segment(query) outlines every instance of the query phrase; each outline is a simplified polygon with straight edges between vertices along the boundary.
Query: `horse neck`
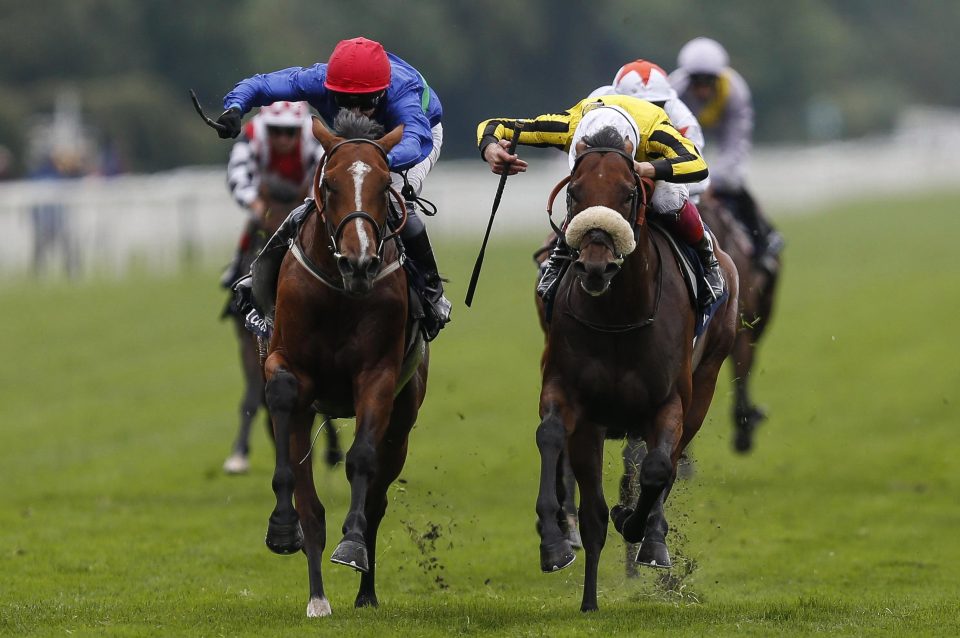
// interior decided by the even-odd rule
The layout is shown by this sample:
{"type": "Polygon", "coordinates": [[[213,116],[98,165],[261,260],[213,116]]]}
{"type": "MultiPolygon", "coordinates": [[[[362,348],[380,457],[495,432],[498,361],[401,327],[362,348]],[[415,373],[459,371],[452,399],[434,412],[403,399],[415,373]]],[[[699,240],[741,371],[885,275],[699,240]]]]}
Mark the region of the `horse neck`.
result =
{"type": "Polygon", "coordinates": [[[306,256],[326,274],[335,280],[339,279],[340,274],[330,247],[330,238],[326,226],[323,222],[319,210],[313,214],[309,215],[301,228],[298,240],[306,256]]]}

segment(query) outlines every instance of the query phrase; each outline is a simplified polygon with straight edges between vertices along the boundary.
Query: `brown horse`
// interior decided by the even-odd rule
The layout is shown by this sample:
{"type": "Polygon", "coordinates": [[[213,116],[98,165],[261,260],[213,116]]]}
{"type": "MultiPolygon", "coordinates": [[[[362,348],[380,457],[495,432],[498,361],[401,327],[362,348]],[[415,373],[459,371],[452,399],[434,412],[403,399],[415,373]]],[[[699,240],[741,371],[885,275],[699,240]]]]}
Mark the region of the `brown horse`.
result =
{"type": "MultiPolygon", "coordinates": [[[[266,407],[264,389],[263,367],[257,338],[244,327],[244,317],[237,312],[231,292],[231,299],[223,313],[224,317],[230,316],[237,338],[244,381],[244,390],[240,405],[240,422],[237,435],[232,445],[231,454],[224,463],[224,471],[229,474],[244,474],[249,468],[250,433],[253,420],[261,407],[266,407]]],[[[253,261],[290,212],[307,196],[308,188],[291,184],[281,179],[268,179],[265,175],[258,188],[259,197],[266,203],[265,212],[262,219],[252,220],[247,229],[247,243],[241,255],[239,272],[247,274],[253,261]]],[[[326,462],[331,468],[341,461],[343,457],[335,424],[329,421],[324,427],[327,443],[326,462]]],[[[267,427],[272,439],[272,430],[268,419],[267,427]]]]}
{"type": "Polygon", "coordinates": [[[775,257],[777,267],[770,269],[759,267],[753,258],[753,244],[744,229],[724,207],[714,198],[705,197],[701,207],[701,213],[716,235],[719,244],[732,258],[740,275],[739,312],[738,332],[730,355],[736,393],[733,411],[733,419],[735,428],[734,449],[744,454],[752,449],[755,428],[766,418],[765,413],[753,403],[749,389],[750,376],[756,356],[758,343],[768,327],[771,319],[781,265],[780,256],[775,257]]]}
{"type": "Polygon", "coordinates": [[[426,393],[428,347],[408,318],[409,292],[398,246],[387,235],[388,198],[395,197],[401,213],[405,210],[401,197],[391,189],[386,153],[402,138],[402,126],[377,139],[379,125],[343,110],[335,122],[336,135],[315,119],[313,132],[327,153],[314,185],[319,206],[308,216],[281,267],[277,297],[275,327],[265,365],[266,395],[277,443],[273,486],[277,502],[269,521],[265,544],[275,553],[288,554],[304,549],[307,558],[310,593],[307,616],[323,616],[331,614],[322,584],[321,557],[326,541],[325,513],[314,486],[311,464],[298,462],[308,456],[314,408],[334,416],[356,416],[356,436],[346,456],[346,473],[351,489],[350,505],[343,527],[343,537],[331,556],[332,562],[350,566],[362,573],[355,606],[376,606],[375,565],[377,531],[387,506],[386,491],[404,466],[409,434],[426,393]]]}
{"type": "Polygon", "coordinates": [[[562,466],[565,450],[581,493],[580,522],[586,561],[582,611],[597,610],[597,567],[607,533],[608,511],[602,488],[602,459],[604,439],[641,435],[650,450],[640,469],[641,492],[634,506],[613,509],[614,524],[628,542],[642,541],[637,561],[648,565],[670,567],[663,505],[675,477],[680,455],[700,427],[712,399],[719,370],[732,345],[736,329],[738,284],[735,266],[726,254],[716,251],[730,292],[705,333],[693,344],[695,313],[667,240],[647,224],[640,180],[634,171],[631,144],[601,130],[579,156],[569,179],[566,241],[579,253],[558,289],[542,362],[541,421],[536,438],[541,457],[540,487],[537,502],[541,568],[547,573],[567,567],[575,557],[564,528],[562,466]]]}

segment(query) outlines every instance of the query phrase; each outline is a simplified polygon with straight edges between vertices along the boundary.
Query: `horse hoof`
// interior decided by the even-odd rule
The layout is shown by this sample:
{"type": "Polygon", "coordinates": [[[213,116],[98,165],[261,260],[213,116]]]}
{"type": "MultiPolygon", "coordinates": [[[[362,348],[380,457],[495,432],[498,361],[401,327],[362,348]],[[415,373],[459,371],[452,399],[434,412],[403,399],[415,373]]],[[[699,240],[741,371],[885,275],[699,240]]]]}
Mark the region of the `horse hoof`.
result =
{"type": "Polygon", "coordinates": [[[369,569],[367,550],[364,544],[360,542],[345,539],[340,542],[331,555],[330,559],[333,563],[347,566],[352,568],[361,573],[367,573],[369,569]]]}
{"type": "Polygon", "coordinates": [[[557,542],[548,545],[540,544],[540,554],[541,570],[545,573],[550,573],[558,571],[568,566],[574,562],[576,556],[568,540],[564,538],[557,542]]]}
{"type": "Polygon", "coordinates": [[[637,564],[651,567],[668,569],[672,567],[672,564],[666,544],[661,542],[651,541],[644,541],[641,544],[635,560],[637,564]]]}
{"type": "Polygon", "coordinates": [[[735,451],[741,454],[746,454],[752,449],[753,441],[752,431],[744,429],[737,429],[734,440],[734,447],[735,451]]]}
{"type": "Polygon", "coordinates": [[[282,555],[287,555],[295,553],[299,551],[303,548],[304,540],[302,529],[299,521],[295,518],[292,523],[282,523],[274,521],[271,516],[268,526],[265,542],[270,551],[282,555]]]}
{"type": "Polygon", "coordinates": [[[233,475],[246,474],[249,470],[250,464],[247,456],[239,453],[235,453],[226,459],[223,465],[223,471],[229,475],[233,475]]]}
{"type": "Polygon", "coordinates": [[[366,607],[377,608],[379,605],[376,595],[358,595],[355,601],[355,608],[362,608],[366,607]]]}
{"type": "Polygon", "coordinates": [[[308,617],[312,618],[321,617],[326,617],[332,614],[331,606],[326,598],[314,597],[309,601],[306,612],[308,617]]]}

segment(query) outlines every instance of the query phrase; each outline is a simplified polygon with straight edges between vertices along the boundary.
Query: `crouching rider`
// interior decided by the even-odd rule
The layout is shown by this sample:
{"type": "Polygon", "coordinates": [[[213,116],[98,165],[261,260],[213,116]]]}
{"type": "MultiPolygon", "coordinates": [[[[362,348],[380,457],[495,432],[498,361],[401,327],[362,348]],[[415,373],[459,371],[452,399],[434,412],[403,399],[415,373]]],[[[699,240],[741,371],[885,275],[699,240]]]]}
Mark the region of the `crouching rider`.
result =
{"type": "MultiPolygon", "coordinates": [[[[652,212],[674,235],[695,248],[704,267],[707,286],[699,300],[702,307],[708,306],[721,297],[724,291],[724,284],[710,234],[706,233],[698,210],[689,197],[685,183],[699,182],[708,176],[707,166],[694,144],[675,129],[663,109],[643,100],[623,95],[612,95],[585,99],[562,113],[545,114],[524,122],[517,144],[553,147],[568,151],[571,171],[574,165],[580,139],[612,126],[634,150],[634,170],[641,176],[655,179],[656,185],[650,206],[652,212]]],[[[514,119],[497,118],[484,121],[478,127],[478,144],[482,157],[498,175],[506,170],[511,174],[526,171],[527,163],[507,151],[513,134],[514,119]]],[[[569,248],[560,240],[545,264],[537,290],[541,297],[549,302],[558,285],[563,262],[569,258],[569,248]]]]}
{"type": "MultiPolygon", "coordinates": [[[[437,160],[442,146],[442,107],[438,97],[418,71],[394,54],[385,52],[381,44],[362,37],[339,41],[327,63],[318,63],[308,68],[294,67],[241,80],[224,99],[225,112],[216,121],[225,127],[220,137],[235,137],[240,132],[242,116],[252,108],[280,100],[307,101],[330,126],[341,108],[357,112],[381,124],[387,131],[403,124],[403,138],[387,155],[394,187],[401,191],[407,201],[407,223],[399,234],[407,254],[420,277],[426,316],[422,322],[427,339],[433,339],[450,318],[450,302],[444,297],[442,282],[424,223],[415,206],[425,178],[437,160]]],[[[237,287],[251,286],[254,300],[268,322],[272,322],[279,269],[289,244],[314,203],[309,198],[304,205],[292,212],[258,257],[251,268],[253,281],[241,280],[237,287]]]]}

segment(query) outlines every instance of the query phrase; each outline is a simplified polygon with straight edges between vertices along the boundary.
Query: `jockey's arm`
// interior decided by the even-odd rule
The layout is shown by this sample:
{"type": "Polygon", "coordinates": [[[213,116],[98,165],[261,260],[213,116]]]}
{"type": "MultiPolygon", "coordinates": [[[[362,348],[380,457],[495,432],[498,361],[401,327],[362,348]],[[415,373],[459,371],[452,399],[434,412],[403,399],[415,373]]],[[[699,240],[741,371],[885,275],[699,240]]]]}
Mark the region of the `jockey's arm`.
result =
{"type": "MultiPolygon", "coordinates": [[[[529,165],[515,155],[511,155],[508,151],[513,135],[515,123],[519,120],[506,118],[493,118],[480,123],[477,130],[478,147],[482,157],[490,166],[493,172],[499,174],[509,166],[509,174],[524,172],[529,165]]],[[[522,120],[523,128],[517,141],[517,145],[526,145],[540,147],[553,147],[563,150],[567,148],[572,138],[571,113],[569,112],[542,115],[531,120],[522,120]]]]}
{"type": "Polygon", "coordinates": [[[240,81],[223,99],[224,109],[237,108],[242,113],[246,113],[255,107],[264,106],[280,101],[308,101],[326,93],[318,70],[315,67],[293,67],[265,74],[258,74],[240,81]]]}
{"type": "Polygon", "coordinates": [[[651,161],[639,162],[645,173],[649,173],[652,166],[652,174],[642,175],[669,182],[680,183],[698,182],[706,178],[709,173],[706,163],[694,144],[682,135],[666,119],[655,125],[646,141],[645,156],[657,158],[651,161]],[[643,167],[647,163],[650,167],[643,167]]]}
{"type": "Polygon", "coordinates": [[[399,172],[410,168],[427,158],[433,150],[433,138],[430,122],[423,110],[420,97],[413,91],[407,91],[399,95],[392,96],[385,106],[385,120],[388,130],[399,124],[403,125],[403,134],[400,142],[390,150],[387,156],[390,171],[399,172]]]}
{"type": "Polygon", "coordinates": [[[227,183],[234,200],[249,211],[258,197],[257,162],[249,141],[244,135],[232,146],[227,169],[227,183]]]}

